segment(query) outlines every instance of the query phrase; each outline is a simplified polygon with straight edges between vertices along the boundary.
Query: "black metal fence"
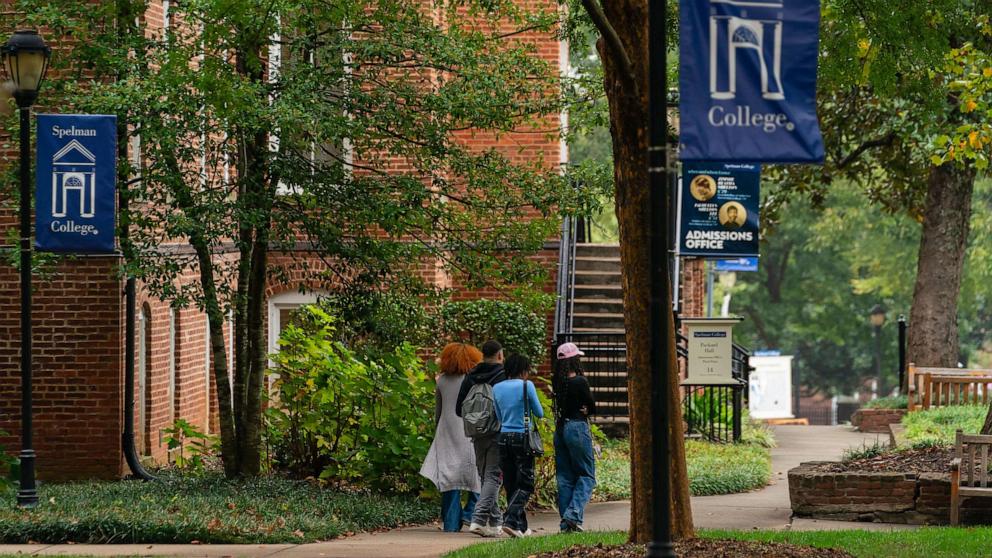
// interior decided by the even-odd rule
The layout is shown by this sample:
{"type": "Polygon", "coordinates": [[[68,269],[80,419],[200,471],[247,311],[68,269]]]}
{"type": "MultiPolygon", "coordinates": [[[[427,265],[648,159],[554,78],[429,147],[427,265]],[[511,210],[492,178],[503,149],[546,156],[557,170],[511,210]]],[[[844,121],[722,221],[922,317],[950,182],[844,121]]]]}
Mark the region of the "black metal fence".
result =
{"type": "MultiPolygon", "coordinates": [[[[747,403],[747,384],[750,372],[749,353],[738,345],[733,345],[733,377],[740,383],[728,386],[712,386],[690,385],[683,386],[683,416],[687,427],[685,435],[720,442],[741,441],[744,407],[747,403]]],[[[583,358],[583,368],[596,400],[598,419],[615,422],[626,422],[629,416],[626,352],[626,339],[623,333],[572,332],[558,334],[555,339],[554,347],[566,342],[576,343],[585,354],[583,358]]],[[[687,340],[682,335],[678,335],[677,351],[681,367],[685,364],[687,340]]],[[[552,364],[556,356],[552,350],[552,364]]]]}
{"type": "Polygon", "coordinates": [[[597,418],[615,421],[628,418],[628,398],[625,333],[570,332],[557,334],[552,351],[552,364],[556,358],[554,348],[565,342],[576,343],[585,354],[582,358],[583,370],[596,400],[597,418]]]}

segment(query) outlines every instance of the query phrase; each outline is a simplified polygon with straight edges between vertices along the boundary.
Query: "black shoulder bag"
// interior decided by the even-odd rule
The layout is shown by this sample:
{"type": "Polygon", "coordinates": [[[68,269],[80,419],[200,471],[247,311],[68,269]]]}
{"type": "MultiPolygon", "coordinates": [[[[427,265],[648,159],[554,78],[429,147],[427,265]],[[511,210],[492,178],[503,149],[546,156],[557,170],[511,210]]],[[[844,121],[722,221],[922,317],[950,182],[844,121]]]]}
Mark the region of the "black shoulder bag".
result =
{"type": "Polygon", "coordinates": [[[525,438],[524,442],[525,450],[529,455],[539,457],[544,455],[544,445],[539,432],[535,425],[532,427],[530,419],[531,415],[527,390],[527,386],[528,382],[524,379],[523,384],[524,410],[524,419],[525,438]]]}

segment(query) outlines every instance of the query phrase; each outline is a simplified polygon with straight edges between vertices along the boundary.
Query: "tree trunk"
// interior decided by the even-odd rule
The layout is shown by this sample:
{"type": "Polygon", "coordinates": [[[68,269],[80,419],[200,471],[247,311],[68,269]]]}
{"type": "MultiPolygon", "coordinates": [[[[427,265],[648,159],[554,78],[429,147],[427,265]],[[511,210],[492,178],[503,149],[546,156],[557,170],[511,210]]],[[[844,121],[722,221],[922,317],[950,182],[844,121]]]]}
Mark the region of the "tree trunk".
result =
{"type": "MultiPolygon", "coordinates": [[[[653,466],[652,445],[655,439],[651,423],[651,388],[649,308],[649,183],[647,171],[647,59],[647,3],[643,0],[618,0],[602,6],[634,64],[635,76],[628,76],[601,39],[598,46],[604,66],[604,82],[609,105],[614,155],[615,198],[620,237],[625,320],[630,418],[632,495],[630,541],[642,543],[652,540],[651,515],[651,491],[653,466]]],[[[670,322],[669,353],[669,399],[672,535],[675,541],[691,537],[693,531],[685,456],[672,309],[668,304],[665,318],[670,322]]]]}
{"type": "Polygon", "coordinates": [[[908,336],[908,361],[920,366],[937,367],[956,367],[959,355],[957,316],[957,305],[970,222],[972,194],[976,175],[973,168],[961,168],[951,164],[930,168],[923,218],[923,229],[919,252],[917,276],[912,303],[908,336]]]}
{"type": "MultiPolygon", "coordinates": [[[[245,374],[240,379],[238,394],[242,399],[237,413],[238,449],[238,475],[243,476],[257,476],[261,470],[262,387],[268,360],[268,349],[264,326],[269,242],[274,193],[279,180],[278,173],[268,168],[269,135],[261,131],[256,131],[243,138],[241,192],[245,207],[251,211],[240,216],[249,223],[242,223],[240,237],[242,244],[251,239],[250,252],[242,245],[238,280],[239,287],[245,287],[247,291],[239,291],[238,310],[244,310],[244,361],[239,371],[245,374]],[[253,223],[249,215],[262,216],[253,223]],[[243,259],[250,254],[248,265],[243,259]]],[[[265,83],[264,65],[261,54],[265,45],[259,42],[255,30],[241,30],[246,43],[236,56],[237,70],[250,82],[261,85],[265,83]]]]}

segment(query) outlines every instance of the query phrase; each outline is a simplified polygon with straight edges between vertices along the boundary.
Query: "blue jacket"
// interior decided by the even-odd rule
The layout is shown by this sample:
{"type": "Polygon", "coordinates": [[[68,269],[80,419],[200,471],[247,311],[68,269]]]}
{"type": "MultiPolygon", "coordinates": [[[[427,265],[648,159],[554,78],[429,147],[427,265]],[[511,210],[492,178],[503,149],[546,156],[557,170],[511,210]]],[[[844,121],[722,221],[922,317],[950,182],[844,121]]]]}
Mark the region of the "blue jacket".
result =
{"type": "MultiPolygon", "coordinates": [[[[498,414],[501,422],[501,432],[509,432],[524,433],[523,419],[524,405],[523,397],[524,391],[522,380],[518,379],[507,379],[493,386],[493,392],[498,414]]],[[[532,382],[527,381],[527,394],[532,415],[540,418],[544,417],[543,409],[538,399],[535,386],[532,382]]]]}

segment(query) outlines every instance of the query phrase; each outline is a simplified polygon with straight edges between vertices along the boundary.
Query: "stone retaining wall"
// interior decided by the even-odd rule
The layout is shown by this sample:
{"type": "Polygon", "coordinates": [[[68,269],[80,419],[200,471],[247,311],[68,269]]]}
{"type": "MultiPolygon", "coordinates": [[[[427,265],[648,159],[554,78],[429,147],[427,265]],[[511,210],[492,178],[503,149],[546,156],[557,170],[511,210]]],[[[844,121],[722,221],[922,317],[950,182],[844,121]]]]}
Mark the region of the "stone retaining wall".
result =
{"type": "Polygon", "coordinates": [[[908,412],[904,409],[859,409],[851,416],[851,422],[860,432],[881,433],[889,433],[889,424],[900,424],[902,417],[908,412]]]}
{"type": "MultiPolygon", "coordinates": [[[[857,472],[815,472],[815,467],[825,462],[807,462],[788,472],[791,505],[794,516],[824,519],[911,524],[945,524],[949,523],[950,495],[949,475],[941,473],[857,472]]],[[[992,524],[992,498],[966,498],[961,509],[962,523],[992,524]]]]}

